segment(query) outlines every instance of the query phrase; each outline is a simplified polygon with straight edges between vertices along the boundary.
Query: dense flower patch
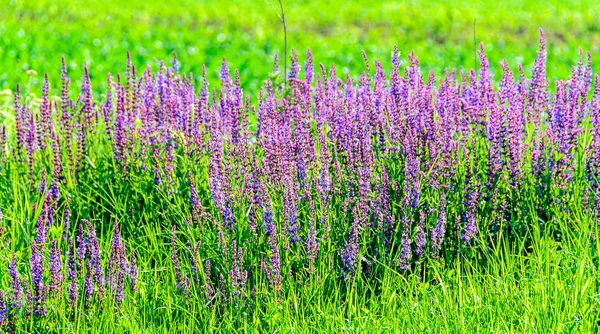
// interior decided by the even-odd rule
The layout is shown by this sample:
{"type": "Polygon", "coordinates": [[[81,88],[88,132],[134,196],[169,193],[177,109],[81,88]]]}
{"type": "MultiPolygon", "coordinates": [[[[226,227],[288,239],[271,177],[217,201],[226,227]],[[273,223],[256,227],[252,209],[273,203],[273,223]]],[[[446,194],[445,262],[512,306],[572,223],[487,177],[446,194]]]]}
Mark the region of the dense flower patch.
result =
{"type": "Polygon", "coordinates": [[[276,299],[295,281],[316,275],[316,268],[326,268],[341,282],[351,282],[358,277],[375,278],[384,270],[418,272],[427,261],[447,262],[460,254],[475,257],[501,240],[525,240],[539,226],[551,226],[557,217],[584,215],[596,219],[600,213],[600,77],[592,90],[591,56],[581,57],[571,76],[552,87],[546,77],[546,45],[542,32],[539,52],[530,77],[520,64],[515,75],[506,61],[500,63],[503,73],[496,86],[482,45],[479,51],[480,73],[446,70],[441,77],[421,73],[418,58],[412,53],[403,69],[397,48],[392,54],[393,71],[387,75],[378,61],[372,65],[364,54],[366,69],[358,80],[338,78],[335,68],[315,67],[309,51],[303,68],[294,52],[285,85],[267,81],[258,97],[245,96],[236,71],[233,77],[223,61],[220,90],[211,90],[204,74],[198,92],[191,74],[179,74],[177,60],[155,72],[149,68],[140,73],[128,60],[125,76],[108,77],[109,92],[99,100],[93,98],[90,75],[86,69],[76,101],[70,98],[70,82],[63,62],[61,98],[52,100],[47,80],[40,101],[22,98],[18,88],[14,100],[14,123],[3,120],[0,150],[0,171],[9,178],[20,180],[41,199],[35,238],[30,244],[30,276],[20,276],[14,254],[0,296],[0,321],[6,325],[14,314],[44,316],[47,299],[54,298],[101,308],[106,297],[117,307],[123,301],[126,282],[135,292],[138,274],[134,249],[128,250],[115,222],[110,256],[103,260],[95,229],[102,224],[102,208],[90,211],[93,217],[70,226],[69,197],[63,194],[81,183],[108,176],[121,183],[149,182],[154,202],[189,196],[179,226],[163,226],[170,236],[172,271],[177,290],[186,297],[195,294],[209,307],[257,299],[256,288],[265,285],[276,299]],[[55,228],[61,236],[50,240],[47,229],[55,228]]]}

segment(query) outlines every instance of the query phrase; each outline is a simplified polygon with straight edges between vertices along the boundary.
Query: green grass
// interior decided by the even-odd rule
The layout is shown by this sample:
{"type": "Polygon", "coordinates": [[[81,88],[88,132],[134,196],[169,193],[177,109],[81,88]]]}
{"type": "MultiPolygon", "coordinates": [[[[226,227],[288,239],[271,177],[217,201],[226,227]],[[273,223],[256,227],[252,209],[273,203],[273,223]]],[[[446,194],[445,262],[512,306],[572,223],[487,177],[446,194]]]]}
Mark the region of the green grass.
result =
{"type": "MultiPolygon", "coordinates": [[[[186,211],[184,200],[174,200],[162,208],[150,207],[142,213],[149,220],[142,225],[126,213],[133,198],[124,198],[112,208],[95,209],[110,211],[128,230],[128,244],[137,249],[141,272],[139,294],[127,296],[123,305],[114,308],[110,299],[104,303],[104,310],[78,308],[75,315],[66,304],[51,303],[48,317],[34,322],[22,317],[16,328],[26,332],[64,331],[75,332],[203,332],[215,330],[230,332],[388,332],[392,331],[427,332],[519,332],[523,333],[574,332],[587,333],[595,331],[600,320],[600,302],[598,265],[600,249],[597,224],[587,219],[560,221],[557,228],[565,237],[558,241],[534,230],[529,247],[518,241],[510,244],[500,242],[497,248],[488,250],[485,265],[469,257],[460,256],[451,263],[428,264],[419,275],[407,275],[378,263],[386,271],[377,281],[357,280],[354,287],[345,285],[327,263],[335,259],[321,258],[313,276],[299,279],[287,288],[278,301],[265,286],[257,291],[256,302],[245,305],[233,303],[221,310],[206,308],[203,292],[192,289],[190,299],[175,290],[174,275],[169,260],[168,229],[163,226],[173,222],[182,224],[182,219],[174,210],[186,211]]],[[[1,238],[4,245],[7,238],[25,241],[31,238],[24,235],[14,226],[1,238]]],[[[88,202],[85,195],[90,189],[84,189],[76,198],[82,208],[99,203],[88,202]]],[[[186,237],[202,237],[191,229],[179,235],[180,247],[184,249],[186,237]]],[[[104,234],[103,253],[109,252],[110,229],[100,227],[104,234]]],[[[6,268],[8,252],[2,252],[0,263],[6,268]]],[[[9,223],[20,219],[12,212],[8,212],[9,223]]],[[[83,213],[76,210],[75,217],[83,213]]]]}
{"type": "MultiPolygon", "coordinates": [[[[222,58],[226,57],[231,67],[239,69],[243,87],[255,92],[260,87],[272,65],[274,53],[283,54],[283,31],[277,15],[271,6],[278,8],[276,0],[234,1],[170,1],[168,5],[160,1],[131,0],[127,1],[38,0],[26,1],[10,0],[9,4],[0,6],[0,57],[2,64],[0,71],[0,87],[14,89],[16,84],[28,82],[28,70],[35,70],[32,83],[38,92],[45,72],[49,73],[55,88],[58,82],[61,56],[67,57],[72,79],[78,84],[84,61],[89,63],[92,76],[103,78],[106,72],[122,73],[127,51],[131,51],[135,64],[141,68],[149,64],[156,68],[159,61],[169,61],[172,52],[177,52],[183,70],[199,75],[204,64],[208,67],[210,79],[216,79],[222,58]]],[[[310,48],[317,63],[335,64],[339,71],[359,75],[364,67],[360,50],[364,49],[372,59],[380,60],[390,70],[390,53],[396,43],[405,57],[413,49],[420,58],[424,69],[439,72],[444,68],[474,68],[473,23],[476,19],[476,40],[485,42],[490,63],[494,65],[506,58],[513,67],[520,61],[528,70],[533,62],[538,41],[538,28],[544,28],[549,38],[549,79],[566,78],[578,55],[578,46],[597,54],[600,43],[600,24],[597,19],[600,14],[600,2],[586,1],[535,1],[517,0],[486,2],[441,1],[326,1],[305,0],[301,1],[284,1],[288,31],[288,46],[303,54],[310,48]]],[[[96,90],[103,91],[104,87],[97,83],[96,90]]]]}

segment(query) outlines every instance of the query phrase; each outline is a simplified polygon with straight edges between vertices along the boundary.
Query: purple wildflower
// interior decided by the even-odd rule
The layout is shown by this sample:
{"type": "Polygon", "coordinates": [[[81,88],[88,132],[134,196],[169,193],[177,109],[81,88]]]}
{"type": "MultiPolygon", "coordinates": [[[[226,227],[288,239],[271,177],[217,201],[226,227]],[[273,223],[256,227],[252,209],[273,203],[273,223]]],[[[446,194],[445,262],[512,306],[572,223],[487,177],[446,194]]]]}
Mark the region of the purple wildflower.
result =
{"type": "Polygon", "coordinates": [[[104,274],[104,269],[102,268],[99,242],[94,229],[90,221],[86,220],[82,220],[87,226],[88,235],[89,261],[88,259],[89,264],[88,267],[90,272],[85,274],[93,276],[93,281],[96,286],[97,291],[101,299],[104,294],[105,287],[104,274]]]}
{"type": "Polygon", "coordinates": [[[11,278],[11,282],[13,294],[13,307],[19,310],[22,306],[22,294],[23,288],[20,281],[17,266],[16,254],[13,251],[12,260],[9,264],[9,275],[11,278]]]}
{"type": "Polygon", "coordinates": [[[314,270],[314,265],[319,249],[319,243],[317,240],[316,230],[314,225],[311,221],[311,225],[309,228],[308,234],[306,242],[306,246],[307,258],[309,262],[309,270],[312,271],[314,270]]]}
{"type": "Polygon", "coordinates": [[[72,306],[75,307],[77,300],[78,291],[77,276],[77,265],[76,250],[73,238],[71,237],[69,240],[69,244],[68,267],[68,277],[70,281],[69,292],[69,299],[72,306]]]}
{"type": "Polygon", "coordinates": [[[399,257],[399,264],[401,269],[406,270],[410,269],[411,248],[410,231],[410,226],[408,221],[408,217],[405,215],[402,220],[403,220],[403,230],[401,242],[401,251],[399,257]]]}
{"type": "Polygon", "coordinates": [[[351,226],[349,235],[345,247],[342,251],[343,275],[346,278],[352,278],[356,273],[358,266],[359,254],[360,250],[359,237],[359,230],[363,219],[364,211],[363,213],[357,204],[354,208],[353,213],[354,218],[351,226]]]}
{"type": "Polygon", "coordinates": [[[275,290],[278,295],[281,290],[282,279],[281,274],[281,259],[278,244],[277,235],[277,231],[276,227],[273,223],[270,228],[271,232],[269,236],[268,241],[270,249],[270,258],[269,260],[270,268],[263,268],[267,275],[271,288],[275,290]]]}
{"type": "Polygon", "coordinates": [[[246,270],[243,270],[243,255],[242,248],[237,248],[236,240],[234,239],[232,242],[232,268],[229,273],[230,277],[232,292],[234,296],[243,295],[242,291],[246,283],[248,274],[246,270]]]}
{"type": "Polygon", "coordinates": [[[57,246],[57,240],[55,239],[52,243],[52,247],[50,253],[49,267],[50,271],[50,283],[48,287],[49,293],[52,294],[59,292],[61,288],[63,280],[63,276],[62,269],[63,267],[61,259],[61,255],[60,251],[57,246]]]}
{"type": "Polygon", "coordinates": [[[130,265],[129,270],[131,289],[133,292],[137,292],[137,285],[139,273],[139,270],[137,264],[137,258],[135,252],[136,251],[132,248],[130,252],[130,265]]]}
{"type": "Polygon", "coordinates": [[[36,242],[32,243],[32,253],[30,261],[31,267],[31,276],[33,292],[34,311],[33,311],[36,316],[45,316],[46,312],[46,288],[43,282],[44,260],[44,255],[43,253],[44,249],[43,245],[36,242]]]}
{"type": "Polygon", "coordinates": [[[188,178],[190,185],[190,200],[192,207],[192,211],[194,223],[198,224],[200,221],[200,219],[204,219],[208,217],[208,215],[205,210],[198,196],[197,190],[193,181],[192,173],[190,171],[188,174],[188,178]]]}
{"type": "Polygon", "coordinates": [[[80,223],[79,228],[79,233],[77,237],[77,248],[76,253],[78,268],[78,272],[81,273],[83,269],[84,265],[84,261],[87,253],[88,253],[88,241],[89,241],[84,231],[84,225],[80,223]]]}
{"type": "Polygon", "coordinates": [[[211,277],[211,265],[210,260],[206,260],[205,263],[204,267],[205,287],[206,296],[212,308],[212,300],[214,296],[214,290],[212,286],[211,277]]]}
{"type": "Polygon", "coordinates": [[[5,319],[8,319],[9,315],[8,313],[8,309],[6,301],[4,292],[1,289],[0,292],[0,326],[4,324],[5,319]]]}
{"type": "Polygon", "coordinates": [[[84,293],[86,306],[89,299],[90,301],[93,296],[94,292],[93,270],[94,272],[93,263],[90,259],[85,263],[85,267],[84,286],[84,293]]]}
{"type": "Polygon", "coordinates": [[[425,226],[426,214],[424,210],[423,209],[420,213],[420,215],[419,224],[417,225],[416,232],[416,246],[415,253],[417,256],[421,256],[425,254],[424,253],[426,245],[426,235],[425,226]]]}
{"type": "Polygon", "coordinates": [[[46,171],[44,170],[42,170],[41,176],[41,180],[39,184],[38,189],[39,192],[42,196],[46,191],[46,171]]]}
{"type": "Polygon", "coordinates": [[[441,249],[442,244],[444,240],[445,233],[446,215],[446,197],[445,193],[442,193],[439,208],[439,213],[437,223],[435,227],[431,229],[431,236],[433,255],[436,259],[438,257],[441,249]]]}
{"type": "Polygon", "coordinates": [[[200,241],[199,240],[193,248],[190,244],[188,248],[188,249],[190,253],[190,258],[189,256],[191,267],[191,276],[194,283],[198,283],[199,279],[199,269],[200,261],[199,257],[200,241]]]}
{"type": "Polygon", "coordinates": [[[117,221],[115,220],[111,248],[111,252],[108,265],[108,284],[112,293],[114,296],[117,303],[122,303],[124,299],[124,294],[125,276],[127,273],[127,265],[125,255],[125,247],[121,238],[119,226],[117,221]]]}

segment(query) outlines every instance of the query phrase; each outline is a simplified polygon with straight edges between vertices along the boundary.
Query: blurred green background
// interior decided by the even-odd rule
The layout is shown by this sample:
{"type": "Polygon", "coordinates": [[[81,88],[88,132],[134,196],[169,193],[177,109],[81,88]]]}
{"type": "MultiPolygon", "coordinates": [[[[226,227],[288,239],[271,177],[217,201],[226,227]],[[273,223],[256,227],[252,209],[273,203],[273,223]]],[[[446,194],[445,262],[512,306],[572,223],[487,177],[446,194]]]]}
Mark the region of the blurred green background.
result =
{"type": "MultiPolygon", "coordinates": [[[[169,61],[172,52],[176,51],[182,70],[199,75],[203,64],[207,65],[211,79],[216,80],[222,57],[226,57],[230,67],[239,69],[243,85],[247,91],[255,92],[270,74],[274,53],[283,54],[283,35],[281,23],[273,8],[279,10],[278,0],[207,1],[101,0],[0,0],[0,88],[13,89],[17,82],[38,93],[44,73],[49,73],[54,89],[60,76],[60,56],[66,56],[73,83],[78,86],[84,61],[89,64],[95,90],[102,93],[107,72],[116,73],[125,71],[126,50],[130,50],[137,66],[151,65],[156,69],[160,60],[169,61]]],[[[549,50],[548,72],[551,79],[567,76],[577,60],[579,46],[597,55],[600,41],[600,1],[437,1],[343,1],[289,0],[284,2],[288,31],[288,46],[297,50],[303,61],[307,47],[312,50],[316,63],[338,66],[338,74],[348,71],[353,75],[359,74],[364,68],[360,49],[367,51],[370,59],[382,61],[387,69],[391,67],[389,57],[394,44],[398,45],[404,57],[414,49],[425,70],[434,69],[439,75],[445,67],[472,68],[474,64],[473,23],[476,19],[476,41],[483,41],[496,75],[500,72],[497,63],[506,58],[514,70],[520,61],[529,71],[538,45],[538,28],[543,28],[548,36],[549,50]]],[[[600,60],[593,68],[598,72],[600,60]]]]}

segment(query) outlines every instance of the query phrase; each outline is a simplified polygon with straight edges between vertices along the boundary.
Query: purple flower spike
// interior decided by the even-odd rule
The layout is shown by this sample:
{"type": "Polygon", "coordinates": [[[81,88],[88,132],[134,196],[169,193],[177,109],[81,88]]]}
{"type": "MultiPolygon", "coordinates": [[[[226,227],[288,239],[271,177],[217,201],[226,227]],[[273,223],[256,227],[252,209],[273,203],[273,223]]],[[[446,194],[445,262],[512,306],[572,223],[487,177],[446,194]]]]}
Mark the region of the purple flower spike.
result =
{"type": "Polygon", "coordinates": [[[308,236],[306,242],[306,247],[307,257],[309,264],[310,271],[314,271],[314,265],[319,249],[319,243],[317,239],[316,231],[313,223],[311,225],[308,232],[308,236]]]}
{"type": "Polygon", "coordinates": [[[342,268],[344,272],[343,277],[350,279],[355,275],[358,268],[359,253],[360,249],[359,238],[359,231],[362,219],[361,217],[362,213],[358,205],[354,207],[353,214],[354,218],[350,228],[350,232],[345,247],[342,251],[342,260],[343,266],[342,268]]]}
{"type": "Polygon", "coordinates": [[[235,238],[232,242],[232,257],[233,259],[232,264],[232,268],[230,271],[230,277],[232,292],[233,296],[243,296],[243,288],[246,283],[248,274],[246,270],[243,270],[243,252],[241,247],[238,249],[235,238]]]}
{"type": "Polygon", "coordinates": [[[91,270],[90,275],[93,275],[93,281],[96,286],[97,292],[101,299],[104,295],[105,287],[104,274],[105,274],[101,264],[101,258],[99,242],[94,229],[90,221],[86,220],[82,220],[87,226],[89,245],[89,266],[91,270]]]}
{"type": "Polygon", "coordinates": [[[11,283],[13,294],[13,307],[19,310],[22,306],[22,292],[23,292],[17,268],[16,254],[13,252],[12,259],[9,265],[9,275],[11,278],[11,283]]]}
{"type": "Polygon", "coordinates": [[[210,304],[211,309],[212,307],[212,301],[214,294],[214,289],[212,285],[211,276],[211,265],[210,260],[206,260],[204,265],[205,289],[207,299],[210,304]]]}
{"type": "Polygon", "coordinates": [[[270,258],[269,260],[270,268],[265,264],[263,264],[263,270],[266,274],[271,287],[271,288],[275,290],[278,295],[281,290],[282,279],[281,274],[281,258],[279,248],[278,246],[277,231],[276,227],[273,223],[270,228],[271,232],[268,238],[268,241],[270,249],[270,258]]]}
{"type": "Polygon", "coordinates": [[[69,244],[68,267],[68,277],[70,281],[69,292],[69,299],[72,307],[75,307],[77,302],[78,289],[77,278],[77,265],[76,250],[72,236],[69,240],[69,244]]]}
{"type": "Polygon", "coordinates": [[[139,270],[137,264],[137,260],[136,256],[135,251],[132,247],[130,254],[130,269],[129,267],[130,280],[131,288],[133,292],[137,292],[137,285],[139,273],[139,270]]]}
{"type": "Polygon", "coordinates": [[[437,258],[441,249],[442,244],[444,240],[445,233],[446,215],[446,198],[445,193],[442,193],[440,202],[439,213],[437,223],[435,227],[431,231],[431,237],[433,254],[434,258],[437,258]]]}
{"type": "Polygon", "coordinates": [[[421,256],[425,254],[424,253],[426,245],[426,236],[425,225],[426,215],[425,211],[421,211],[420,214],[419,224],[417,225],[416,246],[415,252],[417,256],[421,256]]]}
{"type": "Polygon", "coordinates": [[[125,249],[120,234],[119,223],[115,221],[111,249],[111,254],[109,260],[108,279],[108,283],[117,303],[122,303],[124,299],[124,294],[125,276],[127,273],[127,265],[125,255],[125,249]]]}
{"type": "Polygon", "coordinates": [[[60,251],[57,246],[57,240],[55,239],[52,243],[52,247],[50,253],[49,267],[50,269],[50,276],[49,293],[54,294],[60,291],[62,285],[63,279],[61,255],[60,251]]]}
{"type": "Polygon", "coordinates": [[[84,289],[84,293],[86,306],[93,296],[94,292],[93,272],[94,270],[92,261],[88,260],[85,265],[84,289]]]}
{"type": "Polygon", "coordinates": [[[410,269],[411,248],[410,231],[410,226],[408,222],[408,219],[405,215],[403,218],[404,223],[403,225],[404,227],[401,242],[401,252],[399,256],[399,265],[401,269],[406,270],[410,269]]]}
{"type": "Polygon", "coordinates": [[[1,289],[0,292],[0,325],[3,325],[5,320],[8,319],[9,314],[8,313],[8,309],[6,301],[4,292],[1,289]]]}

